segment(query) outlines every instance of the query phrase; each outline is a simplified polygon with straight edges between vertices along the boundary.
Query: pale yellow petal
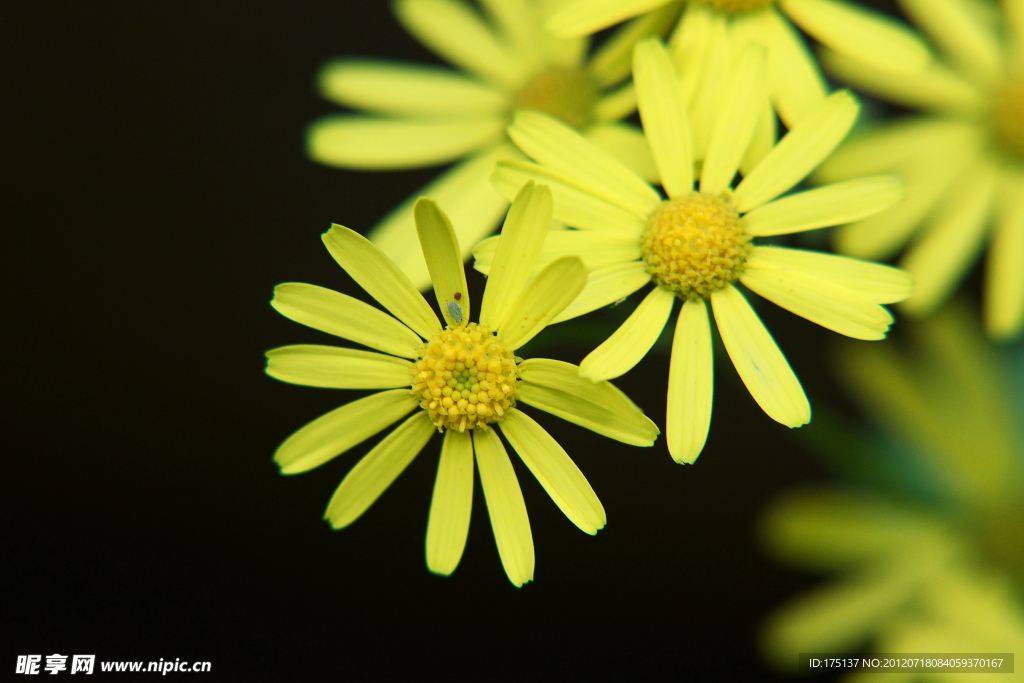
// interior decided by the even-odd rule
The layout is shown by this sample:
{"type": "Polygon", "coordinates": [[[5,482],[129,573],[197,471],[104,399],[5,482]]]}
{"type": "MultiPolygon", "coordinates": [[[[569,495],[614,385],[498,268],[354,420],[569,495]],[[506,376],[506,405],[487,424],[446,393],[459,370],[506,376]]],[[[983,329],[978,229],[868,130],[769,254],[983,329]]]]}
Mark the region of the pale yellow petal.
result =
{"type": "Polygon", "coordinates": [[[411,34],[436,53],[457,66],[485,79],[512,89],[522,83],[527,76],[522,63],[517,60],[514,51],[494,34],[477,13],[461,0],[397,0],[394,5],[394,11],[397,18],[411,34]]]}
{"type": "Polygon", "coordinates": [[[1024,327],[1024,184],[1019,175],[1008,184],[1010,193],[999,217],[987,264],[985,294],[985,330],[992,338],[1003,341],[1010,340],[1019,335],[1024,327]]]}
{"type": "Polygon", "coordinates": [[[754,133],[756,125],[764,110],[763,103],[767,101],[766,83],[767,79],[765,49],[758,45],[748,44],[740,54],[729,84],[719,103],[718,116],[712,128],[708,149],[700,177],[701,192],[717,195],[732,184],[733,179],[746,153],[754,133]]]}
{"type": "Polygon", "coordinates": [[[532,534],[521,490],[506,451],[494,429],[475,429],[473,433],[473,443],[483,491],[500,558],[509,580],[516,586],[520,587],[533,579],[535,562],[532,534]]]}
{"type": "Polygon", "coordinates": [[[473,491],[473,449],[471,435],[453,430],[446,430],[444,437],[430,508],[426,538],[426,558],[428,569],[432,572],[443,575],[450,575],[456,568],[462,556],[467,538],[471,515],[473,491]]]}
{"type": "Polygon", "coordinates": [[[560,314],[553,319],[553,324],[574,318],[623,299],[650,282],[650,277],[641,261],[634,261],[626,263],[613,264],[590,272],[586,286],[576,299],[560,314]]]}
{"type": "Polygon", "coordinates": [[[590,484],[574,462],[554,438],[530,417],[513,408],[499,424],[502,432],[513,448],[562,512],[585,533],[593,535],[607,524],[605,510],[590,484]]]}
{"type": "MultiPolygon", "coordinates": [[[[550,231],[540,252],[533,276],[556,259],[568,255],[578,256],[589,271],[610,265],[637,260],[641,255],[641,246],[637,238],[594,231],[570,230],[550,231]]],[[[495,236],[479,243],[473,252],[475,260],[474,267],[480,272],[487,275],[490,269],[500,236],[495,236]]]]}
{"type": "Polygon", "coordinates": [[[716,66],[707,62],[711,57],[711,44],[716,30],[724,30],[724,23],[721,16],[704,3],[687,2],[685,6],[682,16],[668,43],[667,47],[680,77],[680,88],[684,102],[689,106],[693,103],[698,87],[705,75],[709,75],[716,66]]]}
{"type": "Polygon", "coordinates": [[[908,273],[898,268],[859,259],[807,250],[770,246],[754,246],[747,262],[754,267],[780,268],[805,274],[852,290],[876,304],[893,303],[906,299],[911,293],[913,281],[908,273]]]}
{"type": "Polygon", "coordinates": [[[772,99],[781,119],[790,129],[817,107],[826,97],[828,90],[815,58],[810,53],[805,43],[789,22],[782,18],[776,10],[757,14],[757,34],[768,50],[769,87],[772,99]]]}
{"type": "Polygon", "coordinates": [[[500,90],[468,78],[451,70],[430,65],[366,59],[332,60],[323,66],[318,76],[319,90],[325,98],[349,107],[389,114],[435,117],[461,120],[474,117],[501,116],[507,107],[508,96],[500,90]]]}
{"type": "Polygon", "coordinates": [[[361,350],[317,345],[293,345],[267,350],[267,374],[281,381],[308,386],[345,389],[388,389],[411,385],[412,364],[409,360],[361,350]]]}
{"type": "Polygon", "coordinates": [[[930,61],[931,55],[925,43],[906,25],[880,13],[839,0],[780,0],[780,5],[792,21],[807,33],[823,44],[835,50],[867,63],[891,70],[912,73],[919,71],[930,61]]]}
{"type": "Polygon", "coordinates": [[[921,240],[910,248],[899,264],[911,274],[915,282],[914,293],[902,305],[902,309],[909,314],[921,316],[928,314],[944,301],[956,286],[977,257],[981,248],[997,181],[996,169],[990,164],[978,164],[961,186],[955,187],[932,220],[921,240]]]}
{"type": "Polygon", "coordinates": [[[407,389],[398,389],[374,394],[344,405],[318,418],[304,426],[290,436],[279,446],[274,455],[274,459],[281,469],[282,474],[294,474],[313,469],[383,430],[419,406],[417,400],[407,389]]]}
{"type": "Polygon", "coordinates": [[[596,382],[580,377],[578,367],[561,361],[534,358],[525,361],[518,367],[522,381],[518,391],[518,400],[525,404],[539,409],[612,439],[636,446],[651,446],[659,433],[657,426],[622,392],[609,382],[596,382]]]}
{"type": "Polygon", "coordinates": [[[497,325],[497,332],[508,347],[514,350],[524,345],[541,331],[579,295],[587,281],[587,271],[580,259],[576,257],[563,257],[552,262],[537,275],[506,308],[504,316],[497,325]]]}
{"type": "Polygon", "coordinates": [[[341,267],[369,294],[397,318],[403,322],[425,339],[442,330],[437,318],[426,301],[394,263],[366,238],[343,226],[334,225],[322,238],[328,250],[341,267]]]}
{"type": "Polygon", "coordinates": [[[685,301],[677,321],[673,341],[669,375],[666,418],[666,440],[669,451],[675,461],[682,464],[691,464],[695,462],[705,445],[710,425],[713,400],[713,371],[712,338],[706,305],[703,299],[685,301]]]}
{"type": "Polygon", "coordinates": [[[329,165],[366,170],[381,170],[430,166],[451,161],[500,138],[504,123],[500,116],[459,119],[389,119],[343,114],[324,117],[313,122],[307,132],[307,152],[313,160],[329,165]]]}
{"type": "Polygon", "coordinates": [[[622,21],[665,5],[671,0],[572,0],[564,3],[552,12],[545,23],[545,28],[558,36],[567,37],[587,35],[622,21]]]}
{"type": "Polygon", "coordinates": [[[550,168],[523,161],[500,162],[492,178],[496,189],[508,199],[512,199],[525,184],[531,180],[549,185],[553,196],[553,216],[555,220],[582,229],[616,232],[638,237],[645,222],[634,214],[595,195],[576,180],[550,168]]]}
{"type": "Polygon", "coordinates": [[[900,4],[916,25],[926,32],[954,61],[976,78],[988,83],[996,82],[1000,74],[1001,62],[999,38],[993,31],[994,27],[980,21],[969,5],[961,0],[900,0],[900,4]]]}
{"type": "Polygon", "coordinates": [[[735,192],[735,198],[739,212],[746,212],[768,202],[797,184],[819,165],[835,148],[847,134],[857,117],[859,106],[847,91],[837,91],[824,100],[820,105],[810,112],[783,138],[751,173],[742,180],[735,192]]]}
{"type": "Polygon", "coordinates": [[[391,316],[370,305],[348,296],[323,287],[302,283],[283,283],[275,287],[271,305],[284,316],[294,321],[324,332],[335,335],[383,352],[407,358],[416,358],[423,342],[413,331],[391,316]]]}
{"type": "MultiPolygon", "coordinates": [[[[688,110],[693,159],[699,162],[705,158],[712,129],[717,118],[719,105],[728,82],[734,57],[734,48],[727,25],[727,15],[705,7],[711,18],[704,27],[707,33],[703,38],[701,46],[705,53],[699,61],[701,70],[696,80],[686,73],[687,66],[683,64],[679,69],[683,74],[681,85],[684,103],[690,97],[688,110]]],[[[699,60],[694,60],[693,69],[699,60]]]]}
{"type": "Polygon", "coordinates": [[[495,26],[497,35],[504,38],[518,63],[531,73],[537,73],[546,66],[544,45],[549,36],[542,27],[540,18],[532,0],[478,0],[483,9],[484,18],[495,26]]]}
{"type": "Polygon", "coordinates": [[[517,112],[508,132],[520,149],[540,163],[564,174],[582,187],[645,220],[661,199],[654,189],[608,153],[592,144],[571,128],[548,116],[537,112],[525,110],[517,112]]]}
{"type": "Polygon", "coordinates": [[[749,174],[751,170],[757,166],[774,146],[777,140],[777,125],[775,112],[770,101],[764,101],[761,107],[761,113],[758,118],[754,132],[746,153],[740,164],[740,172],[745,176],[749,174]]]}
{"type": "Polygon", "coordinates": [[[590,59],[589,72],[605,87],[620,82],[631,75],[633,47],[638,40],[651,35],[664,36],[672,27],[678,18],[680,7],[678,2],[669,1],[660,7],[631,21],[611,34],[598,47],[590,59]]]}
{"type": "Polygon", "coordinates": [[[901,201],[906,196],[903,182],[896,176],[870,176],[833,184],[790,195],[765,204],[744,215],[743,220],[746,231],[752,235],[763,236],[791,233],[852,222],[875,214],[901,201]]]}
{"type": "Polygon", "coordinates": [[[679,86],[679,80],[669,55],[659,39],[652,37],[638,42],[634,50],[633,73],[637,95],[639,112],[655,163],[659,171],[661,182],[669,196],[673,197],[693,191],[693,158],[689,119],[679,86]]]}
{"type": "Polygon", "coordinates": [[[505,317],[511,304],[517,300],[526,285],[535,264],[551,222],[553,200],[550,189],[545,185],[537,185],[530,181],[521,188],[507,214],[483,296],[480,313],[480,322],[494,330],[505,317]]]}
{"type": "Polygon", "coordinates": [[[1016,40],[1024,44],[1024,0],[1005,0],[1002,4],[1007,19],[1016,40]]]}
{"type": "Polygon", "coordinates": [[[646,138],[642,130],[630,123],[617,123],[592,126],[586,133],[586,137],[598,146],[610,153],[639,176],[649,183],[657,183],[659,179],[658,171],[646,138]]]}
{"type": "Polygon", "coordinates": [[[353,522],[370,507],[422,450],[436,430],[425,411],[419,411],[389,434],[363,457],[349,472],[331,498],[324,516],[335,529],[343,528],[353,522]]]}
{"type": "Polygon", "coordinates": [[[761,321],[740,292],[730,284],[724,289],[714,292],[711,297],[716,322],[725,347],[739,375],[755,400],[769,417],[789,427],[799,427],[810,421],[811,413],[809,404],[800,384],[782,353],[761,321]]]}
{"type": "Polygon", "coordinates": [[[611,336],[583,359],[580,365],[580,375],[594,381],[611,379],[621,376],[633,368],[647,353],[657,340],[666,325],[676,298],[673,294],[660,287],[654,287],[635,310],[611,336]]]}
{"type": "Polygon", "coordinates": [[[446,322],[452,327],[470,321],[471,306],[460,247],[451,223],[433,200],[421,198],[415,206],[414,213],[419,239],[432,281],[436,299],[446,322]]]}
{"type": "Polygon", "coordinates": [[[593,118],[597,125],[608,124],[629,117],[637,108],[637,98],[635,88],[631,81],[615,89],[599,93],[597,101],[594,106],[593,118]]]}
{"type": "Polygon", "coordinates": [[[510,143],[490,147],[447,170],[392,211],[368,233],[367,237],[383,251],[410,279],[418,289],[423,290],[431,286],[430,276],[418,241],[415,236],[414,207],[419,196],[429,197],[442,206],[452,222],[465,258],[469,255],[472,246],[496,229],[502,215],[507,211],[508,203],[495,190],[489,179],[498,158],[515,158],[520,155],[510,143]]]}

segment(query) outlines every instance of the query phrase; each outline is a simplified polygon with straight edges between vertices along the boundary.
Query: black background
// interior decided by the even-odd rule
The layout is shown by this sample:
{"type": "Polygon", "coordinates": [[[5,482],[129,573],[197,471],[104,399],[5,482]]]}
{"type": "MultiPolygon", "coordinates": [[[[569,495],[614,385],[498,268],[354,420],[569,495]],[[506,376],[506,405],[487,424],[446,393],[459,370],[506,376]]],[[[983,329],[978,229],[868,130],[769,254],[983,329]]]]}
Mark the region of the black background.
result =
{"type": "MultiPolygon", "coordinates": [[[[335,533],[321,518],[331,492],[374,439],[314,471],[282,478],[270,458],[278,443],[303,424],[359,394],[284,385],[263,375],[263,351],[278,345],[334,341],[283,318],[267,305],[276,282],[301,281],[357,293],[318,238],[334,221],[363,232],[437,172],[358,173],[318,166],[303,156],[303,127],[336,107],[320,99],[313,85],[318,66],[330,56],[363,55],[437,61],[392,21],[385,2],[23,3],[5,8],[2,30],[4,202],[4,342],[3,402],[5,567],[3,676],[11,675],[17,654],[96,654],[98,660],[207,660],[217,680],[425,679],[604,678],[772,679],[756,656],[756,631],[769,611],[816,580],[773,565],[756,546],[756,517],[775,493],[828,476],[795,437],[761,413],[726,362],[717,363],[715,414],[707,447],[695,466],[676,466],[660,441],[651,449],[629,448],[532,411],[571,452],[608,510],[609,525],[594,538],[582,534],[562,514],[518,461],[537,552],[536,582],[516,590],[501,568],[478,486],[465,558],[449,579],[428,574],[423,555],[426,520],[437,457],[436,439],[367,513],[349,528],[335,533]]],[[[831,335],[798,317],[765,305],[761,313],[815,403],[833,391],[821,349],[831,335]]],[[[617,383],[663,425],[667,357],[653,355],[617,383]]],[[[577,363],[589,349],[554,346],[543,354],[577,363]]]]}

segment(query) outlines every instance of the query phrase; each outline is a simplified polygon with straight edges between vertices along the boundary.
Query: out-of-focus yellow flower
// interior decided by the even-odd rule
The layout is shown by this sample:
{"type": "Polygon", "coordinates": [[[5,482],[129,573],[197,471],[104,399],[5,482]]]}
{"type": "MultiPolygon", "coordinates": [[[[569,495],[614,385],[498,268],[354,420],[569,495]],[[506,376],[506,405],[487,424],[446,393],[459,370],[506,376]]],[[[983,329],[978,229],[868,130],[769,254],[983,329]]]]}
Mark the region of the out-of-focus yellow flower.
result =
{"type": "Polygon", "coordinates": [[[560,445],[516,404],[528,404],[614,439],[634,445],[652,446],[659,429],[624,395],[608,382],[593,384],[579,378],[576,366],[554,360],[517,358],[513,352],[540,332],[583,289],[587,273],[578,259],[568,257],[551,263],[533,278],[534,266],[551,219],[551,194],[546,186],[524,186],[508,213],[492,273],[480,305],[479,323],[470,322],[471,308],[459,243],[448,219],[431,200],[421,199],[415,209],[417,228],[446,328],[442,328],[434,311],[399,268],[368,240],[347,228],[335,226],[322,237],[328,250],[343,269],[394,317],[351,297],[309,284],[289,283],[276,286],[272,306],[289,319],[373,349],[373,351],[314,345],[287,346],[267,351],[267,374],[282,381],[309,386],[383,390],[347,404],[309,423],[283,442],[273,456],[284,474],[303,472],[320,465],[414,413],[374,447],[349,472],[330,501],[324,517],[337,529],[354,522],[412,461],[438,430],[444,437],[427,530],[426,553],[429,570],[446,575],[455,570],[465,546],[471,510],[474,452],[500,557],[510,580],[518,587],[534,578],[534,546],[523,498],[496,425],[562,511],[586,533],[594,534],[605,525],[605,511],[589,483],[560,445]]]}
{"type": "Polygon", "coordinates": [[[893,432],[904,451],[909,445],[916,479],[931,482],[929,500],[916,503],[888,494],[823,489],[786,496],[768,512],[763,528],[767,547],[776,557],[796,566],[840,574],[840,579],[778,611],[765,630],[765,653],[783,667],[794,667],[799,652],[854,652],[868,645],[874,652],[1021,652],[1024,647],[1024,472],[1024,446],[1011,402],[1000,382],[1006,374],[963,309],[948,307],[920,327],[914,352],[899,352],[889,344],[846,348],[839,361],[846,383],[869,414],[893,432]]]}
{"type": "Polygon", "coordinates": [[[929,315],[950,296],[975,262],[986,241],[990,240],[985,287],[985,326],[990,338],[1005,340],[1018,337],[1024,328],[1024,0],[1005,0],[1002,13],[994,5],[963,0],[900,0],[901,5],[935,44],[942,57],[914,76],[899,73],[898,64],[884,53],[870,64],[827,50],[822,53],[822,62],[833,75],[871,94],[906,107],[924,110],[928,114],[890,123],[851,139],[820,170],[817,178],[826,183],[865,173],[896,172],[907,180],[907,201],[884,213],[849,226],[837,234],[837,246],[842,252],[867,258],[888,258],[913,240],[900,262],[916,279],[915,294],[902,305],[909,314],[929,315]]]}
{"type": "MultiPolygon", "coordinates": [[[[634,77],[641,117],[667,199],[645,181],[560,122],[536,112],[520,112],[508,132],[517,145],[539,163],[502,162],[495,176],[498,187],[509,197],[529,178],[552,184],[556,219],[578,229],[551,232],[539,263],[568,254],[578,254],[592,273],[584,291],[554,322],[569,319],[624,298],[651,283],[655,285],[622,327],[581,362],[580,374],[595,381],[621,376],[643,358],[669,321],[676,300],[683,302],[674,337],[668,389],[667,438],[669,451],[678,462],[692,463],[702,451],[710,425],[712,397],[712,340],[707,308],[709,300],[724,344],[747,389],[770,417],[792,428],[810,420],[810,406],[787,361],[735,283],[739,283],[799,315],[842,334],[863,339],[882,339],[893,319],[881,304],[903,300],[912,286],[907,274],[891,267],[815,252],[752,244],[753,237],[792,233],[841,223],[874,213],[902,198],[902,183],[893,176],[868,177],[776,199],[802,180],[843,139],[857,116],[858,106],[847,92],[839,92],[822,101],[732,189],[733,178],[748,148],[765,95],[763,47],[748,45],[727,77],[715,117],[717,121],[695,191],[690,126],[669,54],[656,38],[638,42],[634,57],[634,77]]],[[[493,272],[496,245],[491,238],[474,249],[477,269],[493,272]]]]}
{"type": "Polygon", "coordinates": [[[643,173],[653,170],[639,130],[618,121],[636,109],[631,87],[621,84],[628,76],[632,44],[639,36],[667,31],[670,19],[662,12],[631,23],[587,58],[588,39],[558,39],[541,30],[543,0],[490,0],[484,3],[485,17],[462,0],[396,0],[395,16],[413,36],[464,73],[434,66],[370,59],[340,59],[326,64],[320,75],[320,89],[326,98],[364,113],[330,115],[311,124],[306,141],[311,158],[326,164],[348,168],[380,170],[425,167],[461,160],[392,211],[368,235],[422,290],[430,284],[429,275],[414,236],[413,210],[417,196],[431,196],[450,214],[467,257],[471,247],[494,230],[507,204],[488,181],[497,159],[520,157],[503,132],[513,112],[521,107],[545,111],[568,123],[643,173]]]}

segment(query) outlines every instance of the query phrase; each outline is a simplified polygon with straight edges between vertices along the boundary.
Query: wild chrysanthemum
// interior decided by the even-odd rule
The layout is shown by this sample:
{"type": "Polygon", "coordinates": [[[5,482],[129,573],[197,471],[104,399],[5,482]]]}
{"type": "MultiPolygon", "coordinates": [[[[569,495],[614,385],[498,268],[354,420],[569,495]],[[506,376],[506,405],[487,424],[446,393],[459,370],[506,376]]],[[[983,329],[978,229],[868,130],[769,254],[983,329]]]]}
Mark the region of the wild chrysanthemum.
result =
{"type": "MultiPolygon", "coordinates": [[[[573,36],[586,34],[617,22],[652,10],[687,4],[683,15],[668,47],[678,66],[684,70],[684,92],[691,93],[703,82],[691,112],[694,126],[694,149],[697,159],[703,158],[702,116],[709,108],[714,109],[721,93],[723,60],[721,41],[726,35],[741,46],[749,41],[759,44],[768,50],[768,77],[771,99],[782,120],[791,127],[825,98],[827,87],[816,62],[791,22],[825,45],[865,61],[884,59],[911,73],[925,67],[928,53],[922,42],[897,22],[857,5],[838,0],[642,0],[566,0],[552,15],[545,25],[557,35],[573,36]]],[[[770,119],[761,124],[765,129],[770,119]]]]}
{"type": "Polygon", "coordinates": [[[858,462],[877,462],[885,473],[887,492],[866,493],[863,481],[860,492],[828,488],[788,495],[770,510],[763,525],[766,545],[773,554],[791,565],[838,574],[837,580],[781,609],[765,630],[766,653],[775,661],[792,666],[798,652],[855,652],[868,645],[876,652],[1020,652],[1024,645],[1024,616],[1019,603],[1024,590],[1024,476],[1024,449],[1014,405],[1000,381],[1013,376],[983,338],[978,325],[956,306],[949,306],[913,329],[916,343],[912,350],[898,350],[891,344],[850,346],[838,357],[844,383],[863,408],[890,436],[869,443],[883,453],[854,452],[858,462]]]}
{"type": "Polygon", "coordinates": [[[396,0],[394,13],[405,28],[425,45],[465,73],[434,66],[369,59],[342,59],[326,64],[320,76],[320,91],[330,100],[366,113],[331,115],[311,124],[306,145],[312,158],[323,163],[348,168],[381,170],[432,166],[461,160],[389,214],[368,235],[422,289],[430,284],[422,253],[415,247],[413,209],[417,196],[432,196],[449,214],[466,251],[495,228],[507,204],[488,181],[497,159],[519,157],[503,132],[516,108],[543,110],[586,134],[601,146],[630,160],[648,158],[638,129],[617,122],[635,110],[632,88],[620,85],[629,75],[629,54],[636,37],[668,29],[664,18],[648,17],[626,28],[588,59],[588,39],[557,39],[543,32],[540,23],[542,0],[508,0],[484,3],[484,16],[461,0],[396,0]]]}
{"type": "Polygon", "coordinates": [[[847,142],[817,174],[824,183],[864,173],[895,172],[907,180],[907,202],[888,211],[849,226],[837,234],[837,246],[842,252],[867,258],[888,258],[912,241],[899,263],[915,277],[915,294],[902,305],[909,314],[928,315],[948,298],[975,262],[986,240],[991,240],[985,283],[985,327],[991,338],[1006,340],[1019,336],[1024,327],[1024,0],[1005,0],[1003,15],[993,5],[959,0],[900,0],[900,4],[931,38],[944,58],[913,77],[901,73],[886,53],[877,55],[881,61],[866,63],[828,51],[821,55],[826,68],[839,78],[877,97],[929,113],[882,126],[847,142]]]}
{"type": "MultiPolygon", "coordinates": [[[[851,128],[859,108],[847,92],[834,93],[787,134],[734,190],[730,187],[751,136],[763,97],[763,50],[755,45],[746,48],[722,95],[707,156],[695,191],[689,127],[670,57],[655,38],[637,44],[633,73],[643,125],[668,199],[628,169],[555,120],[535,112],[520,112],[508,132],[521,149],[540,163],[510,162],[499,165],[495,181],[506,194],[532,177],[551,184],[555,199],[555,218],[579,230],[552,232],[545,245],[545,258],[578,253],[592,273],[583,294],[554,321],[565,320],[619,300],[653,282],[654,286],[622,327],[581,362],[580,374],[596,381],[616,377],[628,371],[648,352],[669,320],[675,301],[682,301],[673,344],[668,388],[667,439],[670,452],[678,462],[694,462],[704,446],[710,421],[712,397],[712,342],[706,303],[710,301],[722,340],[747,389],[770,417],[792,428],[810,421],[809,403],[786,360],[735,283],[739,283],[785,308],[837,332],[862,339],[883,339],[893,317],[879,304],[898,301],[910,294],[910,278],[894,268],[838,256],[751,243],[752,237],[790,233],[841,223],[873,213],[901,199],[903,187],[895,177],[863,178],[773,200],[799,182],[826,157],[851,128]]],[[[474,251],[481,271],[492,267],[493,244],[486,240],[474,251]]]]}
{"type": "Polygon", "coordinates": [[[605,511],[585,477],[558,443],[517,405],[527,404],[628,444],[651,446],[659,430],[628,398],[608,382],[593,384],[580,378],[576,366],[554,360],[517,358],[513,352],[542,330],[584,287],[587,273],[577,258],[553,261],[535,277],[530,277],[551,218],[551,193],[546,187],[525,186],[510,209],[480,308],[479,323],[469,322],[471,310],[461,253],[450,222],[431,200],[421,199],[415,209],[417,228],[446,328],[405,275],[372,243],[349,229],[336,225],[322,237],[330,253],[348,274],[394,317],[348,296],[308,284],[289,283],[276,286],[272,306],[292,320],[363,345],[375,351],[312,345],[287,346],[268,351],[267,373],[280,380],[309,386],[383,390],[345,405],[311,422],[284,441],[273,456],[285,475],[312,469],[414,413],[366,454],[344,478],[324,514],[335,529],[356,521],[421,451],[436,431],[444,435],[427,530],[426,554],[429,570],[446,576],[456,569],[466,543],[472,499],[474,453],[500,557],[510,580],[518,587],[534,578],[534,551],[529,522],[514,470],[497,433],[497,427],[566,516],[586,533],[593,534],[605,525],[605,511]]]}

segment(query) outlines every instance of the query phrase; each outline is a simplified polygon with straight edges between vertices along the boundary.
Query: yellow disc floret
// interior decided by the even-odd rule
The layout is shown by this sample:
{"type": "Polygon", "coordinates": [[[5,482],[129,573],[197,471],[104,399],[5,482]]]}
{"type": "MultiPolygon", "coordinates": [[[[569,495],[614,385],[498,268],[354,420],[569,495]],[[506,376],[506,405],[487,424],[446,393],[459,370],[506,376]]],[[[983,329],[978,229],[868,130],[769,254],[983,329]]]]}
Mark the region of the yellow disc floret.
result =
{"type": "Polygon", "coordinates": [[[653,281],[658,285],[682,298],[706,298],[739,278],[750,250],[749,237],[743,229],[740,218],[729,196],[719,196],[692,192],[686,195],[663,201],[649,218],[642,240],[642,258],[653,281]]]}
{"type": "Polygon", "coordinates": [[[587,73],[578,69],[562,67],[553,67],[538,74],[526,83],[513,100],[512,109],[535,109],[546,113],[577,129],[582,129],[593,122],[598,93],[598,86],[595,80],[587,73]]]}
{"type": "Polygon", "coordinates": [[[732,14],[736,14],[754,10],[766,8],[774,4],[775,0],[700,0],[703,2],[720,11],[732,14]]]}
{"type": "Polygon", "coordinates": [[[514,354],[486,326],[470,323],[445,329],[428,342],[413,366],[414,376],[412,390],[439,430],[454,429],[463,432],[501,420],[515,404],[519,378],[514,354]]]}
{"type": "Polygon", "coordinates": [[[993,114],[993,125],[998,143],[1005,152],[1019,159],[1024,159],[1024,77],[1020,77],[1007,83],[996,98],[993,114]]]}

